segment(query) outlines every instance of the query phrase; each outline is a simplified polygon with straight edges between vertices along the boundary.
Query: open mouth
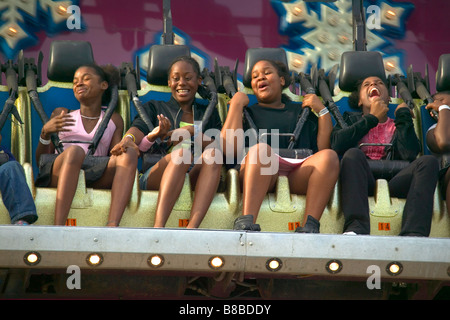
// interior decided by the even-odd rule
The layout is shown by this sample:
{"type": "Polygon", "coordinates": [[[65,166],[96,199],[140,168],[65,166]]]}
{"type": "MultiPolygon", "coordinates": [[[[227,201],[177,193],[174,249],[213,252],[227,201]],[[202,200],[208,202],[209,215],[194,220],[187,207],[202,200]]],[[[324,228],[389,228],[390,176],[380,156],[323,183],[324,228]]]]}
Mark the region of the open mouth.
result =
{"type": "Polygon", "coordinates": [[[76,90],[77,94],[82,94],[88,90],[84,87],[81,87],[76,90]]]}
{"type": "Polygon", "coordinates": [[[189,94],[190,92],[190,90],[186,89],[178,89],[176,90],[179,95],[184,96],[189,94]]]}
{"type": "Polygon", "coordinates": [[[269,85],[265,82],[262,82],[258,84],[258,88],[259,90],[263,90],[267,88],[268,86],[269,85]]]}
{"type": "Polygon", "coordinates": [[[374,87],[373,88],[369,90],[369,98],[380,97],[380,92],[378,88],[374,87]]]}

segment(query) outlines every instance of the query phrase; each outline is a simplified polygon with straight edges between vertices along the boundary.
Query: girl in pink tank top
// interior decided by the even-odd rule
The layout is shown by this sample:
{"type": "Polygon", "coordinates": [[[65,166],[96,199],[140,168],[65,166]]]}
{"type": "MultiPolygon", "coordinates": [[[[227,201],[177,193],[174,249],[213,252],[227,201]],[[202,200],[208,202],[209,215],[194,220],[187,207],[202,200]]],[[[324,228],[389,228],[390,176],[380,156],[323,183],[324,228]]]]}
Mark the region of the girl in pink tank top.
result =
{"type": "Polygon", "coordinates": [[[59,108],[55,109],[49,121],[43,126],[36,152],[36,158],[38,162],[42,154],[55,154],[55,148],[50,139],[52,133],[57,133],[62,141],[64,149],[61,153],[54,156],[52,161],[43,161],[40,165],[36,186],[41,187],[52,187],[57,189],[55,208],[55,225],[65,225],[78,182],[80,170],[84,170],[87,186],[102,189],[111,189],[112,195],[107,226],[118,226],[124,211],[129,201],[136,174],[138,155],[138,150],[130,148],[120,155],[110,155],[111,148],[121,140],[124,127],[123,120],[118,113],[113,113],[92,158],[86,158],[86,154],[90,145],[81,141],[92,141],[95,134],[105,114],[101,106],[109,103],[111,86],[117,84],[120,76],[116,68],[108,70],[96,65],[80,66],[74,74],[73,87],[74,96],[80,103],[80,109],[71,112],[66,108],[59,108]],[[78,141],[73,143],[63,141],[78,141]]]}
{"type": "MultiPolygon", "coordinates": [[[[70,114],[74,120],[74,124],[69,131],[60,132],[59,137],[63,144],[65,149],[72,145],[77,145],[84,149],[85,153],[88,153],[89,144],[81,143],[64,143],[64,141],[92,141],[97,130],[104,116],[105,112],[102,110],[97,122],[93,130],[88,133],[83,125],[82,116],[79,109],[70,112],[70,114]]],[[[109,153],[109,149],[113,135],[116,129],[116,126],[113,120],[110,119],[102,137],[95,151],[94,156],[107,156],[109,153]]]]}

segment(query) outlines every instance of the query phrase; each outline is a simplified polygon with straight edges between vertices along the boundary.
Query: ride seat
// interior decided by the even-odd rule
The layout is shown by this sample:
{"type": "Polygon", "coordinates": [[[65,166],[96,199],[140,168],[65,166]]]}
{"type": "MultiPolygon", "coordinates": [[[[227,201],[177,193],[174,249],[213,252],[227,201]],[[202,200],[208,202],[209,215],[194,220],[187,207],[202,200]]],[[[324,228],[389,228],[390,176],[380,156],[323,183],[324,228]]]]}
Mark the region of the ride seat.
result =
{"type": "MultiPolygon", "coordinates": [[[[63,106],[69,109],[79,109],[79,104],[74,96],[72,88],[73,86],[73,75],[78,67],[85,64],[94,64],[94,59],[91,44],[86,41],[54,41],[51,45],[49,55],[49,61],[47,74],[49,81],[55,81],[59,83],[63,83],[63,86],[67,88],[64,93],[60,92],[58,96],[59,99],[64,99],[60,105],[56,105],[40,98],[50,114],[56,106],[63,106]],[[72,103],[69,106],[66,100],[70,99],[72,103]]],[[[56,155],[48,155],[46,154],[41,156],[40,162],[44,161],[44,162],[56,157],[56,155]]],[[[88,155],[86,158],[85,162],[91,163],[95,163],[97,157],[92,157],[88,155]]],[[[107,108],[115,109],[117,102],[117,100],[107,108]]],[[[52,95],[51,99],[56,99],[55,95],[52,95]]],[[[40,93],[40,97],[44,96],[40,93]]]]}
{"type": "MultiPolygon", "coordinates": [[[[181,56],[190,56],[190,50],[188,46],[174,45],[154,45],[150,48],[149,53],[148,66],[146,79],[150,90],[139,97],[139,100],[143,103],[153,100],[160,101],[169,101],[171,97],[171,92],[169,87],[168,89],[168,69],[173,60],[181,56]]],[[[155,164],[162,158],[162,154],[157,149],[158,145],[154,145],[149,151],[143,154],[142,168],[142,172],[144,172],[149,168],[155,164]]],[[[139,113],[135,102],[131,101],[134,106],[132,114],[136,115],[139,113]]],[[[142,114],[140,118],[144,118],[142,114]]],[[[157,126],[157,124],[153,124],[153,126],[157,126]]],[[[144,110],[140,112],[145,112],[145,108],[144,110]]]]}
{"type": "MultiPolygon", "coordinates": [[[[153,100],[162,101],[169,101],[171,97],[171,91],[168,85],[168,69],[173,60],[181,56],[190,56],[190,50],[188,46],[172,45],[153,45],[149,51],[149,57],[145,88],[138,91],[139,101],[143,103],[153,100]]],[[[238,214],[237,209],[239,184],[237,170],[229,170],[225,172],[225,168],[223,168],[221,184],[200,227],[201,228],[216,229],[232,229],[234,221],[238,214]]],[[[167,227],[185,227],[189,217],[193,199],[193,193],[188,175],[186,175],[183,188],[170,216],[166,224],[167,227]]],[[[141,207],[146,207],[150,218],[147,223],[152,226],[157,201],[158,191],[142,190],[141,203],[141,207]]],[[[143,154],[142,165],[142,172],[144,172],[154,164],[158,162],[162,156],[155,143],[149,151],[143,154]]],[[[135,116],[139,113],[134,102],[132,101],[133,106],[131,114],[135,116]]],[[[224,98],[218,98],[218,105],[226,106],[224,98]]],[[[209,104],[209,100],[203,98],[198,95],[197,97],[205,104],[209,104]]]]}
{"type": "MultiPolygon", "coordinates": [[[[383,59],[379,52],[363,51],[349,51],[342,54],[341,59],[339,79],[339,86],[341,90],[351,92],[357,89],[358,82],[368,77],[373,76],[379,77],[386,85],[388,81],[385,72],[383,59]]],[[[383,179],[390,179],[401,170],[409,165],[409,161],[397,160],[369,160],[369,165],[376,178],[383,179]]],[[[394,117],[393,113],[397,105],[398,104],[389,104],[389,117],[394,117]]]]}
{"type": "MultiPolygon", "coordinates": [[[[371,234],[378,235],[396,235],[400,233],[403,209],[406,200],[391,197],[389,191],[387,180],[404,168],[409,165],[409,161],[395,160],[369,160],[369,165],[376,178],[376,190],[374,196],[369,198],[369,204],[371,227],[371,234]]],[[[386,80],[383,60],[380,53],[367,51],[354,51],[350,52],[344,52],[341,57],[340,73],[339,78],[339,86],[343,93],[341,98],[338,104],[342,113],[345,111],[352,111],[348,105],[348,96],[350,92],[356,89],[357,82],[369,76],[377,76],[383,80],[386,80]]],[[[441,236],[448,237],[450,230],[443,230],[437,223],[442,214],[439,209],[440,207],[438,200],[438,192],[436,189],[434,204],[433,221],[430,236],[441,236]]],[[[422,132],[420,111],[418,107],[414,110],[415,118],[413,120],[417,136],[420,141],[422,132]]],[[[394,112],[397,105],[404,101],[398,98],[392,98],[389,108],[388,116],[394,118],[394,112]]]]}
{"type": "MultiPolygon", "coordinates": [[[[260,225],[262,231],[285,232],[293,232],[297,227],[301,225],[305,212],[306,196],[302,195],[291,194],[288,180],[286,176],[279,176],[275,191],[266,195],[261,206],[256,223],[260,225]]],[[[244,91],[249,97],[249,106],[257,102],[256,98],[251,88],[251,72],[255,63],[261,59],[265,59],[282,62],[287,66],[289,66],[286,53],[283,48],[252,48],[247,50],[245,60],[243,80],[244,91]]],[[[336,185],[327,207],[325,209],[320,221],[321,225],[320,230],[321,233],[341,233],[344,221],[339,211],[338,185],[336,185]]],[[[282,92],[289,96],[294,103],[298,103],[303,99],[294,94],[287,88],[282,92]]],[[[296,149],[299,158],[304,158],[313,152],[308,149],[296,149]]],[[[284,150],[280,150],[282,156],[285,156],[293,150],[284,150]]]]}
{"type": "MultiPolygon", "coordinates": [[[[49,51],[49,61],[47,71],[48,82],[44,86],[37,88],[39,98],[46,114],[50,115],[56,107],[65,107],[72,110],[79,109],[79,103],[74,96],[73,89],[73,74],[80,65],[87,65],[95,63],[91,45],[88,41],[53,41],[49,51]]],[[[69,215],[69,220],[77,221],[75,225],[102,226],[106,224],[110,202],[110,190],[96,190],[86,187],[84,172],[82,169],[79,176],[78,184],[69,215]],[[85,215],[89,212],[92,213],[96,212],[99,214],[85,215]],[[108,198],[109,202],[105,202],[108,198]]],[[[34,187],[36,205],[39,212],[39,219],[36,224],[53,224],[54,210],[54,203],[56,195],[56,188],[48,188],[34,187]]],[[[37,115],[37,111],[32,110],[32,148],[34,156],[43,124],[37,115]]],[[[105,127],[110,114],[116,110],[118,102],[118,88],[114,86],[112,90],[112,98],[105,112],[105,127]]],[[[135,208],[137,204],[137,181],[132,191],[132,197],[128,207],[130,209],[135,208]]],[[[87,155],[85,161],[88,166],[94,165],[100,157],[87,155]]],[[[42,154],[40,162],[52,161],[58,154],[42,154]]],[[[38,173],[38,165],[34,163],[33,172],[38,173]]],[[[99,128],[103,125],[100,123],[99,128]]]]}

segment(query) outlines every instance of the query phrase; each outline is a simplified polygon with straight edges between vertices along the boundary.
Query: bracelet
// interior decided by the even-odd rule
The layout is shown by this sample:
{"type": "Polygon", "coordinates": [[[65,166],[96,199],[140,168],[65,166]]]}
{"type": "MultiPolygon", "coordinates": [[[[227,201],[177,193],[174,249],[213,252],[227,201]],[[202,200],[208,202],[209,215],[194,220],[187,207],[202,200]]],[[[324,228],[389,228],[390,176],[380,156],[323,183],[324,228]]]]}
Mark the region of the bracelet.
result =
{"type": "Polygon", "coordinates": [[[140,151],[144,152],[148,151],[153,144],[155,143],[149,140],[147,136],[143,138],[138,146],[140,151]]]}
{"type": "Polygon", "coordinates": [[[443,105],[439,106],[439,112],[445,109],[446,109],[450,110],[450,107],[447,105],[443,105]]]}
{"type": "Polygon", "coordinates": [[[123,137],[125,138],[126,137],[130,137],[133,141],[134,143],[135,141],[135,136],[133,134],[129,133],[128,133],[123,137]]]}
{"type": "Polygon", "coordinates": [[[329,114],[329,110],[325,107],[323,109],[319,111],[318,116],[319,117],[321,117],[327,114],[328,112],[329,114]]]}
{"type": "Polygon", "coordinates": [[[39,140],[39,142],[44,145],[49,145],[51,142],[51,140],[47,140],[43,139],[40,135],[39,140]]]}

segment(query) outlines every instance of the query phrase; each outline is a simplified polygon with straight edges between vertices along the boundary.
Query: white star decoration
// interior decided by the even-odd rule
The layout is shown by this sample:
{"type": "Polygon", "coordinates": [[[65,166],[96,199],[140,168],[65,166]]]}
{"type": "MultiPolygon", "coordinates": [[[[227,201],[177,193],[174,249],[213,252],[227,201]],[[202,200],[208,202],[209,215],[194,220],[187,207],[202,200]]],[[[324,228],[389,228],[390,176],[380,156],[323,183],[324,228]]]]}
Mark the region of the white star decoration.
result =
{"type": "Polygon", "coordinates": [[[0,37],[2,37],[6,42],[9,48],[13,48],[16,47],[19,41],[28,37],[28,35],[18,24],[14,23],[9,23],[11,24],[6,24],[1,27],[0,30],[0,37]]]}
{"type": "Polygon", "coordinates": [[[2,24],[0,28],[0,48],[4,56],[12,60],[18,52],[28,46],[36,44],[37,40],[34,33],[44,29],[48,33],[53,34],[60,31],[68,30],[66,26],[65,22],[70,15],[66,10],[70,5],[77,4],[79,0],[73,1],[32,0],[2,0],[0,3],[0,19],[2,24]]]}
{"type": "Polygon", "coordinates": [[[381,6],[381,23],[387,25],[398,28],[401,27],[401,23],[402,23],[401,19],[400,19],[403,14],[405,9],[403,8],[395,7],[391,6],[386,3],[382,3],[381,6]]]}
{"type": "MultiPolygon", "coordinates": [[[[315,64],[327,71],[340,62],[342,52],[353,50],[352,8],[352,0],[339,0],[330,4],[316,3],[308,6],[303,0],[288,2],[272,0],[272,4],[275,10],[280,16],[280,33],[289,35],[290,45],[284,47],[289,63],[289,68],[298,72],[307,72],[310,66],[315,64]]],[[[399,37],[403,35],[404,21],[412,6],[404,3],[397,5],[380,1],[375,4],[379,9],[381,30],[366,28],[367,51],[380,51],[385,59],[386,73],[389,74],[401,72],[401,54],[387,54],[383,52],[384,48],[389,47],[392,43],[383,36],[399,37]]],[[[365,15],[370,16],[370,12],[365,15]]]]}

